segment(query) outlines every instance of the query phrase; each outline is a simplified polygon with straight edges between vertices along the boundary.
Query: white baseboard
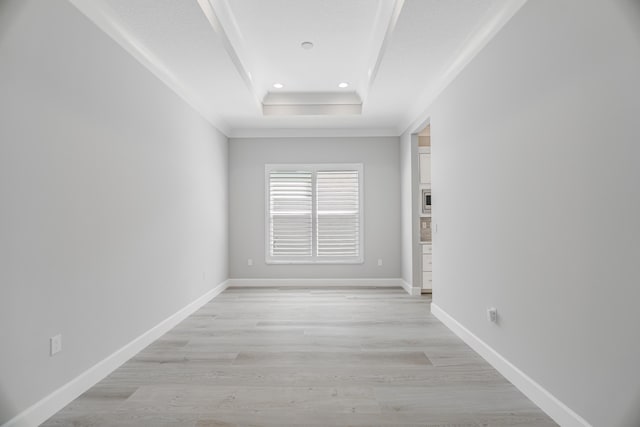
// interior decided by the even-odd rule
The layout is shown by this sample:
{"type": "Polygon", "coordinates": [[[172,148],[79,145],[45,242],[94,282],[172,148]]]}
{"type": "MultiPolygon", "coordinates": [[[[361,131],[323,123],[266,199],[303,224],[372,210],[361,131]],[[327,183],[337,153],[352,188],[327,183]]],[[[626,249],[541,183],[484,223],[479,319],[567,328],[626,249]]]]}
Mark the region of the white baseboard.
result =
{"type": "Polygon", "coordinates": [[[421,289],[417,287],[414,287],[410,284],[403,280],[402,281],[401,285],[408,294],[412,296],[420,296],[421,294],[421,289]]]}
{"type": "Polygon", "coordinates": [[[347,287],[403,287],[403,283],[402,279],[394,278],[370,278],[318,279],[293,279],[289,278],[283,279],[267,279],[245,278],[228,279],[229,287],[285,287],[308,286],[324,286],[347,287]]]}
{"type": "Polygon", "coordinates": [[[94,385],[100,381],[150,344],[170,330],[183,320],[196,311],[228,287],[228,281],[224,281],[197,299],[130,342],[112,354],[22,412],[1,426],[4,427],[33,427],[38,426],[94,385]]]}
{"type": "Polygon", "coordinates": [[[430,312],[480,355],[555,421],[562,427],[593,427],[589,423],[513,364],[460,323],[437,305],[432,303],[430,312]]]}

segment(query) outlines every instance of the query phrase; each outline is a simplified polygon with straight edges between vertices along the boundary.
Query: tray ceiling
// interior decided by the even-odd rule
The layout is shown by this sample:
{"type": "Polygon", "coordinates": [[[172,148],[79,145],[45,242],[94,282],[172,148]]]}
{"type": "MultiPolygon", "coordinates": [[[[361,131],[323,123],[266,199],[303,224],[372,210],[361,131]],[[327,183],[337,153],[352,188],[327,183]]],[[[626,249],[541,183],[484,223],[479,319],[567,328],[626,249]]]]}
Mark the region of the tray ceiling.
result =
{"type": "Polygon", "coordinates": [[[425,118],[431,101],[522,5],[524,0],[129,0],[69,0],[212,123],[229,136],[316,134],[373,135],[398,135],[425,118]],[[306,42],[312,43],[312,49],[301,45],[306,42]]]}

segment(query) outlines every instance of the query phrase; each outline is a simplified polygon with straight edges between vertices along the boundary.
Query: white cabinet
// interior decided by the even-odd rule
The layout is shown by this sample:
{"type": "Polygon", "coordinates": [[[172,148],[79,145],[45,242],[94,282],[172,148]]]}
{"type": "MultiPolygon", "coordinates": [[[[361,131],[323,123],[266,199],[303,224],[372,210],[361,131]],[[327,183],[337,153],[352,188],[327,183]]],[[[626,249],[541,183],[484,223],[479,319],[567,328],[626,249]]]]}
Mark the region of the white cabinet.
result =
{"type": "MultiPolygon", "coordinates": [[[[419,162],[420,180],[420,184],[426,184],[431,185],[431,162],[430,158],[431,156],[429,152],[423,152],[422,149],[419,153],[419,162]]],[[[423,151],[428,151],[427,149],[423,151]]]]}
{"type": "Polygon", "coordinates": [[[421,260],[422,266],[421,270],[422,278],[422,291],[427,293],[432,291],[432,253],[431,212],[431,151],[429,146],[420,146],[418,149],[420,182],[419,184],[421,201],[420,216],[420,240],[422,243],[422,256],[421,260]]]}
{"type": "Polygon", "coordinates": [[[422,275],[422,290],[428,293],[432,291],[432,272],[423,272],[422,275]]]}
{"type": "Polygon", "coordinates": [[[423,244],[422,247],[422,291],[432,291],[432,244],[423,244]]]}

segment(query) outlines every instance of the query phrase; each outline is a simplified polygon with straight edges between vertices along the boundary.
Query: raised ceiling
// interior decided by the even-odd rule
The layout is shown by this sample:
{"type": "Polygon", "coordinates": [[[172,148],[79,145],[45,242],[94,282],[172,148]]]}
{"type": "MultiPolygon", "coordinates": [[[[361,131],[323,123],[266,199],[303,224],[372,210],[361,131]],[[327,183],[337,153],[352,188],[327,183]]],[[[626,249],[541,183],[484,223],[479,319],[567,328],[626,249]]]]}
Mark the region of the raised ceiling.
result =
{"type": "Polygon", "coordinates": [[[527,0],[100,0],[69,0],[219,129],[230,136],[326,134],[361,135],[399,135],[425,119],[431,102],[437,94],[527,0]],[[303,49],[302,42],[313,42],[313,49],[303,49]],[[342,81],[349,84],[346,88],[337,87],[342,81]],[[273,83],[281,83],[283,88],[275,88],[273,83]]]}

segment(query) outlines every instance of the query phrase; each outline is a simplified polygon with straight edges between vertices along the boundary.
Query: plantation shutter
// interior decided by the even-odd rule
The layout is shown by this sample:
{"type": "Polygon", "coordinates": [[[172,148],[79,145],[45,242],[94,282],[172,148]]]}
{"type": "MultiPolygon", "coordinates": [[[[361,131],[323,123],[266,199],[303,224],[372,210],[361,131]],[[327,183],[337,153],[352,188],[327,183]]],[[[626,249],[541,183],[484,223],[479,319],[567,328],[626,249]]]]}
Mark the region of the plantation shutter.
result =
{"type": "Polygon", "coordinates": [[[316,176],[316,188],[317,254],[318,258],[327,257],[360,257],[360,187],[358,170],[319,170],[316,176]]]}
{"type": "Polygon", "coordinates": [[[312,256],[312,175],[312,171],[270,171],[269,176],[269,238],[270,256],[275,258],[280,257],[292,258],[312,256]]]}

